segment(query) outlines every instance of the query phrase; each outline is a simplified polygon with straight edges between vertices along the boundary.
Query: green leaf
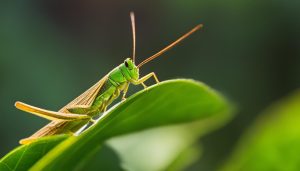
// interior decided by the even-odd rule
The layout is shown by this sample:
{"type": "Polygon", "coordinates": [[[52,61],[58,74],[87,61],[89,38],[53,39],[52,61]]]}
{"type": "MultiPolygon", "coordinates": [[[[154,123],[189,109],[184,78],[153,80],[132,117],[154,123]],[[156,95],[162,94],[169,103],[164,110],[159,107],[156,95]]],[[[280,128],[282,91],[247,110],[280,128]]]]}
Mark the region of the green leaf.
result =
{"type": "Polygon", "coordinates": [[[171,125],[185,123],[207,119],[213,119],[220,120],[229,118],[230,107],[225,99],[217,93],[202,83],[191,80],[183,80],[179,79],[162,82],[147,89],[139,92],[132,96],[109,111],[93,126],[79,136],[70,138],[57,146],[30,169],[33,170],[72,170],[79,169],[87,162],[89,157],[97,151],[104,141],[112,137],[128,133],[139,131],[150,128],[161,126],[171,125]]]}
{"type": "Polygon", "coordinates": [[[221,170],[226,171],[277,171],[300,171],[300,90],[293,95],[275,104],[262,114],[261,116],[241,139],[232,156],[227,163],[221,170]]]}
{"type": "Polygon", "coordinates": [[[27,170],[41,158],[50,150],[56,145],[68,137],[67,135],[58,135],[60,136],[55,136],[42,138],[35,142],[28,145],[23,145],[19,147],[12,151],[0,160],[0,170],[12,170],[10,171],[19,170],[27,170]]]}

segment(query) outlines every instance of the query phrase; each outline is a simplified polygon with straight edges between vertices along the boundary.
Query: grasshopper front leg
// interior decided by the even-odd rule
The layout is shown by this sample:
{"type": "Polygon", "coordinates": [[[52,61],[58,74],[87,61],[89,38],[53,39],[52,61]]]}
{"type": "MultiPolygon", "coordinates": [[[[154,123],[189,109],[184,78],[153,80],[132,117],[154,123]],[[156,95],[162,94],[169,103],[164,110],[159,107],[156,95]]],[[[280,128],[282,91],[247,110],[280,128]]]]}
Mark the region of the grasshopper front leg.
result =
{"type": "Polygon", "coordinates": [[[128,90],[129,84],[128,82],[125,86],[124,91],[123,89],[123,93],[122,100],[126,100],[126,98],[125,98],[128,90]]]}
{"type": "Polygon", "coordinates": [[[146,81],[150,78],[153,77],[155,79],[156,83],[159,83],[159,81],[155,73],[153,72],[150,73],[144,76],[138,80],[136,81],[132,81],[132,84],[137,85],[142,84],[145,89],[148,87],[143,83],[146,81]]]}

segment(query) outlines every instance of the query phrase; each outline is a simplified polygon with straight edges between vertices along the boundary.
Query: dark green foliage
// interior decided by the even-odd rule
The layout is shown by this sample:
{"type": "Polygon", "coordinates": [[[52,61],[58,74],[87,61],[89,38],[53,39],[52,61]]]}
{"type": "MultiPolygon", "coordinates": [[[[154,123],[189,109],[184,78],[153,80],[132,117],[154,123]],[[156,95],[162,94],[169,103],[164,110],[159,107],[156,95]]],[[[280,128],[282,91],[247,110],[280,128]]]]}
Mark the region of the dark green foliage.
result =
{"type": "Polygon", "coordinates": [[[258,119],[242,138],[238,146],[235,150],[232,156],[223,170],[228,171],[296,171],[300,170],[300,97],[300,90],[290,97],[283,100],[267,109],[258,119]]]}

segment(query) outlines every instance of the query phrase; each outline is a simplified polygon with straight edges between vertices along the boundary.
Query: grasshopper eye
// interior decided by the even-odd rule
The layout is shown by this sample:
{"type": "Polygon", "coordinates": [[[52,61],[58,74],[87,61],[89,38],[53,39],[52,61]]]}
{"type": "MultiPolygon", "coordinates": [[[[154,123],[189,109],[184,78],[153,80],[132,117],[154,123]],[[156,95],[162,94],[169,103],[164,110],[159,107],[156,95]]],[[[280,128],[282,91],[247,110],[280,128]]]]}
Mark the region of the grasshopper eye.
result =
{"type": "Polygon", "coordinates": [[[124,62],[124,63],[127,68],[129,67],[127,66],[129,66],[127,61],[124,62]]]}

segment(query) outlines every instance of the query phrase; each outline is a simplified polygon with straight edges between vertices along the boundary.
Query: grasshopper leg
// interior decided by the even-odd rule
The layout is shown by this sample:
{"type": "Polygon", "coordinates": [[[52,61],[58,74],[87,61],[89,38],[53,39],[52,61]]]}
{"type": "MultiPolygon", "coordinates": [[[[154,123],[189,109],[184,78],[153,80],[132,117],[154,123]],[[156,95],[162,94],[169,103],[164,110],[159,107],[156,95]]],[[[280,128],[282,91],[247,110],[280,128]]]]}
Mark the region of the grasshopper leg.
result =
{"type": "Polygon", "coordinates": [[[129,84],[128,82],[125,86],[124,91],[123,89],[123,93],[122,100],[126,100],[126,98],[125,98],[128,90],[129,84]]]}
{"type": "Polygon", "coordinates": [[[90,116],[86,115],[78,114],[65,113],[52,111],[43,109],[33,106],[20,102],[16,102],[15,105],[15,107],[23,111],[34,114],[41,117],[45,118],[49,120],[55,121],[56,120],[70,121],[79,120],[90,119],[90,116]]]}
{"type": "Polygon", "coordinates": [[[92,124],[96,123],[96,120],[95,119],[91,119],[90,122],[94,123],[92,124]]]}
{"type": "Polygon", "coordinates": [[[90,112],[91,110],[90,106],[84,105],[76,105],[74,106],[66,109],[70,112],[76,114],[85,114],[90,112]]]}
{"type": "Polygon", "coordinates": [[[159,81],[155,73],[153,72],[150,73],[144,76],[138,80],[136,81],[132,81],[133,84],[136,85],[142,84],[145,89],[148,87],[143,83],[146,81],[150,78],[153,77],[157,84],[158,82],[159,84],[159,81]]]}

